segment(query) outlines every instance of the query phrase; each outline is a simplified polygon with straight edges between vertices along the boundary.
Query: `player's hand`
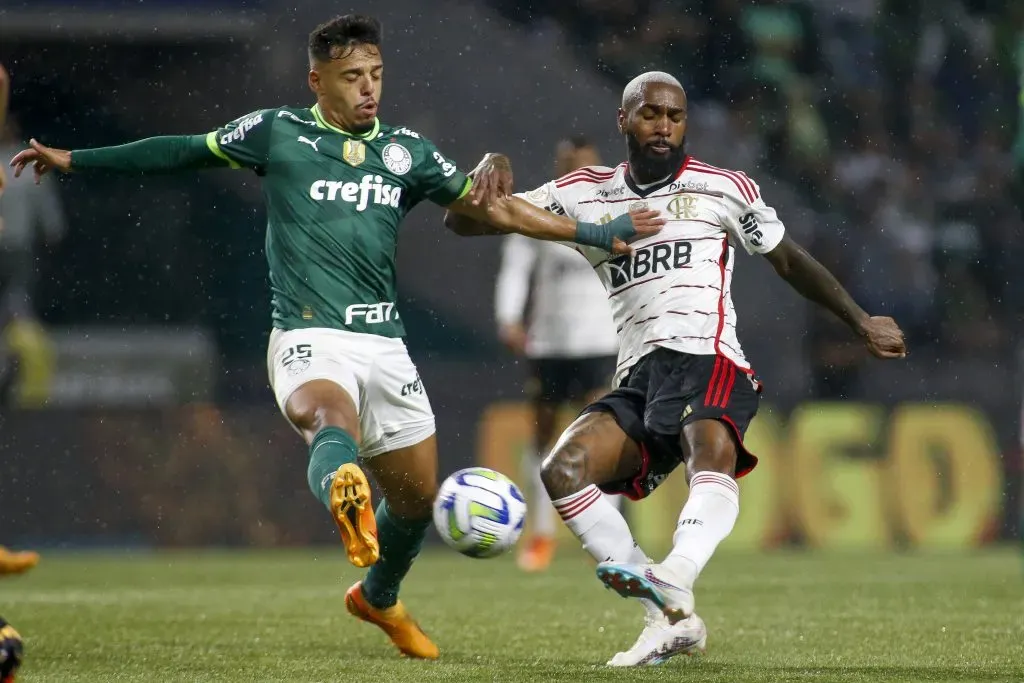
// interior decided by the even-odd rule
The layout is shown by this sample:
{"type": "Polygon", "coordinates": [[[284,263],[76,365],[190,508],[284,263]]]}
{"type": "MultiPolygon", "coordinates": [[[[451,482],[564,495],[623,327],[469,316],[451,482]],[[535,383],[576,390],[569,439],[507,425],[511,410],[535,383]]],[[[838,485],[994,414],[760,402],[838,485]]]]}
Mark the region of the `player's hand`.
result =
{"type": "Polygon", "coordinates": [[[904,335],[892,317],[874,316],[868,318],[861,326],[859,331],[871,353],[876,357],[885,359],[898,358],[904,358],[907,354],[904,335]]]}
{"type": "Polygon", "coordinates": [[[657,234],[663,227],[665,220],[660,218],[657,211],[644,208],[632,210],[609,221],[602,223],[577,222],[575,243],[599,248],[615,254],[632,254],[633,250],[629,243],[657,234]]]}
{"type": "Polygon", "coordinates": [[[470,174],[473,180],[473,185],[470,191],[471,203],[475,206],[482,204],[489,205],[498,199],[511,196],[513,189],[513,175],[510,160],[504,154],[488,153],[470,174]]]}
{"type": "Polygon", "coordinates": [[[23,647],[21,637],[16,630],[0,617],[0,683],[13,683],[15,675],[22,661],[23,647]]]}
{"type": "Polygon", "coordinates": [[[2,195],[4,191],[6,183],[6,177],[4,169],[2,165],[0,165],[0,195],[2,195]]]}
{"type": "Polygon", "coordinates": [[[629,214],[636,234],[626,240],[617,237],[613,240],[612,253],[619,254],[632,255],[634,251],[630,243],[657,234],[665,224],[665,220],[659,217],[659,212],[655,210],[640,209],[630,211],[629,214]]]}
{"type": "Polygon", "coordinates": [[[527,333],[524,327],[520,324],[508,324],[500,327],[498,335],[503,344],[513,353],[520,356],[525,355],[527,337],[527,333]]]}
{"type": "Polygon", "coordinates": [[[19,153],[11,160],[10,164],[14,169],[14,175],[17,179],[29,164],[33,165],[36,185],[40,183],[41,177],[52,169],[56,169],[62,172],[70,172],[71,166],[71,151],[47,147],[31,138],[30,143],[31,147],[19,153]]]}

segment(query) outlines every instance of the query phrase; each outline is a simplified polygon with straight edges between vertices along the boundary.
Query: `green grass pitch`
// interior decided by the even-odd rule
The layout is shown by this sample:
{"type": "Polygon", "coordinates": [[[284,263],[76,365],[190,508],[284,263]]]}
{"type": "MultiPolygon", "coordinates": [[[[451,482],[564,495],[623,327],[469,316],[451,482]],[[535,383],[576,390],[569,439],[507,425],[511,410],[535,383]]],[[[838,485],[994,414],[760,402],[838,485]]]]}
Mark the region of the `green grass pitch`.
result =
{"type": "Polygon", "coordinates": [[[603,589],[594,577],[592,564],[577,551],[565,550],[550,572],[536,576],[520,574],[509,557],[475,561],[435,547],[420,558],[402,597],[442,650],[439,662],[402,661],[379,630],[350,618],[343,607],[343,591],[361,574],[346,564],[339,548],[318,548],[277,552],[179,552],[104,554],[48,554],[32,573],[0,581],[0,612],[24,634],[27,658],[18,682],[134,681],[692,681],[703,683],[750,681],[1024,681],[1024,561],[1014,548],[970,555],[930,554],[891,555],[784,553],[749,555],[723,552],[712,561],[698,585],[697,605],[709,628],[709,653],[702,659],[678,658],[659,668],[614,671],[601,666],[613,653],[633,643],[641,624],[641,608],[603,589]]]}

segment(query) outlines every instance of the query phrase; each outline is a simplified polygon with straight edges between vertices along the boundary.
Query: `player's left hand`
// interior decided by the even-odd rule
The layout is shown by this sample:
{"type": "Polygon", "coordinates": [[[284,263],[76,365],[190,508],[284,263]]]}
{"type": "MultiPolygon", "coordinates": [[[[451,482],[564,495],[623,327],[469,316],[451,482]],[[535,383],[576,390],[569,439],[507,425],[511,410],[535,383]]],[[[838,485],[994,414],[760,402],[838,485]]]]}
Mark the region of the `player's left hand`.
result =
{"type": "Polygon", "coordinates": [[[21,637],[15,629],[0,617],[0,683],[13,683],[15,675],[21,663],[23,649],[21,637]]]}
{"type": "Polygon", "coordinates": [[[31,164],[33,167],[36,184],[40,184],[42,176],[54,169],[67,173],[71,171],[71,151],[48,147],[33,139],[29,139],[30,148],[19,152],[10,162],[10,166],[14,168],[14,177],[18,178],[27,166],[31,164]]]}
{"type": "Polygon", "coordinates": [[[482,204],[488,205],[500,198],[505,198],[511,195],[513,191],[513,175],[510,161],[506,155],[489,152],[469,175],[473,180],[473,185],[470,192],[471,203],[475,206],[482,204]]]}
{"type": "Polygon", "coordinates": [[[871,316],[861,326],[859,331],[871,353],[875,356],[883,359],[904,358],[907,354],[904,335],[892,317],[878,316],[871,316]]]}

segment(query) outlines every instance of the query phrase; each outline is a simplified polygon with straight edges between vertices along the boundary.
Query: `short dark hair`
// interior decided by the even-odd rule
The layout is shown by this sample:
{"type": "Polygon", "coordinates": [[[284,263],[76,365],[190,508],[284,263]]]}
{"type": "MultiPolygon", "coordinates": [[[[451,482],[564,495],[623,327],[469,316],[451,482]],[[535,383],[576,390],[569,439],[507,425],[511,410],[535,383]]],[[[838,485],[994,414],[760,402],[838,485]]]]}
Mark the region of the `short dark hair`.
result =
{"type": "Polygon", "coordinates": [[[345,49],[363,45],[381,46],[382,24],[375,18],[366,15],[350,14],[336,17],[320,25],[311,32],[308,43],[308,55],[311,60],[324,62],[346,56],[350,51],[345,49]],[[335,52],[338,48],[342,50],[342,54],[335,52]]]}

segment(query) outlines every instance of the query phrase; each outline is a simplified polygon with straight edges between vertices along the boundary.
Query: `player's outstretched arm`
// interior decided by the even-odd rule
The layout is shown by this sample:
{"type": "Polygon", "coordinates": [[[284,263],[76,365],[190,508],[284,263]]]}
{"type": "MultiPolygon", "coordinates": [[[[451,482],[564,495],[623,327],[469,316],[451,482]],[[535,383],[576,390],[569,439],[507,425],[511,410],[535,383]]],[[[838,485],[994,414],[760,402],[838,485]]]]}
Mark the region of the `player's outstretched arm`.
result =
{"type": "Polygon", "coordinates": [[[636,210],[603,224],[583,222],[549,212],[517,197],[504,197],[483,205],[475,205],[468,196],[449,204],[445,222],[457,234],[484,234],[477,224],[481,223],[497,229],[501,233],[517,233],[536,239],[552,241],[570,242],[600,248],[615,254],[628,254],[633,252],[628,242],[657,234],[666,221],[658,217],[658,212],[651,210],[636,210]],[[462,217],[469,218],[472,222],[467,224],[462,217]],[[460,219],[451,219],[452,214],[458,215],[460,219]],[[458,226],[453,227],[450,220],[458,226]]]}
{"type": "Polygon", "coordinates": [[[604,224],[585,223],[553,213],[511,195],[513,181],[511,165],[507,157],[501,154],[487,154],[474,170],[468,174],[473,184],[471,191],[447,206],[445,227],[462,236],[492,235],[511,233],[518,233],[535,239],[568,242],[597,247],[616,254],[630,254],[632,250],[628,243],[632,240],[656,234],[664,224],[656,211],[635,211],[604,224]]]}
{"type": "Polygon", "coordinates": [[[65,172],[95,170],[129,173],[161,173],[228,166],[229,162],[214,152],[207,143],[207,135],[186,135],[153,137],[117,146],[69,151],[45,146],[34,139],[30,140],[30,147],[17,154],[11,161],[15,177],[19,177],[26,167],[33,166],[37,184],[42,176],[51,170],[65,172]]]}
{"type": "Polygon", "coordinates": [[[776,247],[765,255],[778,274],[806,298],[827,308],[850,326],[863,340],[873,355],[880,358],[902,358],[906,356],[906,348],[903,333],[891,317],[871,316],[862,309],[833,275],[787,234],[776,247]]]}

